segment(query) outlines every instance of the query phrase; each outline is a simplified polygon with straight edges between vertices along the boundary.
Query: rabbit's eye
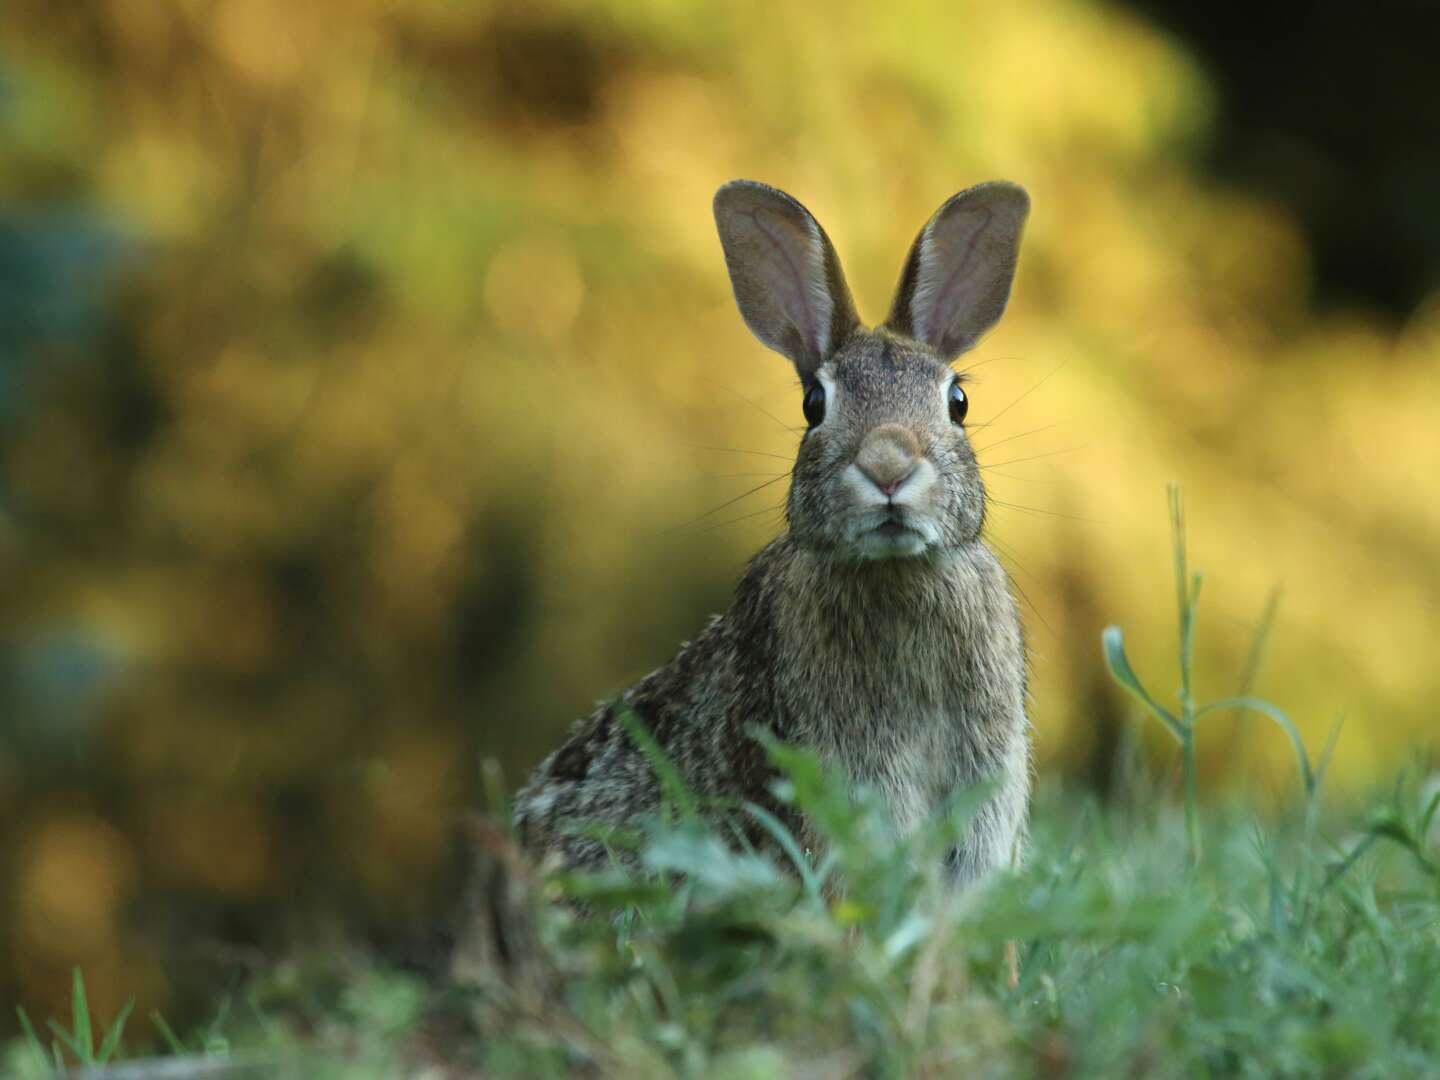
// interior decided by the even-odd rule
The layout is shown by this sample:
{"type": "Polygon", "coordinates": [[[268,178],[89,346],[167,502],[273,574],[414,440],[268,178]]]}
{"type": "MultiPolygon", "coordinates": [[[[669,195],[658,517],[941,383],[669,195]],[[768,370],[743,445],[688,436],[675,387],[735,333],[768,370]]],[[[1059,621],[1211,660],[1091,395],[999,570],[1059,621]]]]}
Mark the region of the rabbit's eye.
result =
{"type": "Polygon", "coordinates": [[[823,385],[817,382],[809,387],[804,394],[802,406],[805,419],[810,428],[818,426],[824,420],[826,405],[826,393],[823,385]]]}
{"type": "Polygon", "coordinates": [[[951,382],[948,393],[948,405],[950,417],[953,423],[957,425],[962,425],[968,411],[968,398],[958,382],[951,382]]]}

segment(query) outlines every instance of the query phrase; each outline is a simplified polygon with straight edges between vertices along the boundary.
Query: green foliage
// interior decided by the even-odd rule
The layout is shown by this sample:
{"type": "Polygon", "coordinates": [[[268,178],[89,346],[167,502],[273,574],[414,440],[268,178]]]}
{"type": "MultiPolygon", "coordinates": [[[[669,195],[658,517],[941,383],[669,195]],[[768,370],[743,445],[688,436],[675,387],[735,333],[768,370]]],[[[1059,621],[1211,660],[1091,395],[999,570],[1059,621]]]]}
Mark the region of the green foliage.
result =
{"type": "Polygon", "coordinates": [[[1392,1075],[1418,1072],[1440,1049],[1440,999],[1427,989],[1440,973],[1440,895],[1424,839],[1440,803],[1397,796],[1360,842],[1344,852],[1309,813],[1260,826],[1236,808],[1197,813],[1212,841],[1204,863],[1195,867],[1185,852],[1188,825],[1165,805],[1134,817],[1050,790],[1040,798],[1029,864],[971,895],[949,889],[940,855],[964,825],[965,809],[940,815],[912,838],[897,838],[878,799],[825,772],[807,752],[772,744],[769,751],[785,777],[778,791],[822,825],[827,850],[802,854],[798,875],[774,873],[694,819],[651,824],[639,878],[618,867],[598,876],[607,886],[566,893],[591,905],[591,918],[552,913],[562,996],[518,1023],[482,1025],[474,1041],[486,1070],[513,1075],[559,1075],[583,1063],[614,1075],[793,1075],[807,1067],[877,1076],[936,1074],[1012,1076],[1073,1070],[1072,1075],[1392,1075]],[[1012,939],[1021,942],[1020,982],[1008,987],[1003,952],[1012,939]],[[640,881],[671,872],[684,876],[683,888],[649,890],[640,881]],[[1373,851],[1377,837],[1395,840],[1396,859],[1373,851]]]}
{"type": "MultiPolygon", "coordinates": [[[[552,903],[540,908],[540,938],[556,976],[551,993],[526,1003],[496,986],[435,986],[346,959],[338,975],[276,970],[248,998],[265,1023],[235,1033],[236,1053],[293,1062],[292,1076],[393,1075],[422,1052],[493,1075],[560,1076],[588,1068],[609,1076],[924,1075],[1390,1076],[1422,1074],[1440,1050],[1440,893],[1434,847],[1426,841],[1440,801],[1402,784],[1371,814],[1340,812],[1312,827],[1300,813],[1260,825],[1240,806],[1201,808],[1208,849],[1198,868],[1187,858],[1183,815],[1167,804],[1133,814],[1052,788],[1040,793],[1028,863],[974,894],[949,889],[940,855],[962,827],[974,796],[908,838],[898,838],[876,797],[849,788],[803,751],[772,745],[785,796],[824,825],[826,851],[798,851],[800,873],[734,847],[727,835],[695,816],[650,821],[640,842],[643,867],[554,879],[559,896],[589,905],[587,917],[552,903]],[[1019,985],[1009,986],[1004,951],[1011,940],[1019,945],[1019,985]]],[[[12,1059],[16,1075],[48,1076],[48,1052],[27,1024],[29,1051],[12,1059]]],[[[83,997],[64,1046],[86,1046],[83,997]]],[[[118,1021],[93,1060],[112,1050],[118,1021]]]]}

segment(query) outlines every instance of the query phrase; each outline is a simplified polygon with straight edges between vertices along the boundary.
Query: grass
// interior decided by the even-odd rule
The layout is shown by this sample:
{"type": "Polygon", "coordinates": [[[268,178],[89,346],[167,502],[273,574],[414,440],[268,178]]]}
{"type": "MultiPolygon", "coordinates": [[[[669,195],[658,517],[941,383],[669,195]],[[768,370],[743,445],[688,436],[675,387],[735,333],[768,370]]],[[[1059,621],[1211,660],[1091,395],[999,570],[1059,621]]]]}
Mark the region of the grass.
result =
{"type": "Polygon", "coordinates": [[[1339,731],[1335,730],[1318,767],[1312,767],[1303,739],[1289,717],[1274,704],[1250,694],[1273,624],[1277,594],[1272,592],[1251,647],[1241,694],[1200,705],[1196,702],[1192,688],[1194,684],[1194,643],[1203,573],[1189,573],[1182,492],[1173,482],[1168,491],[1170,510],[1179,624],[1178,664],[1181,678],[1177,709],[1166,708],[1153,697],[1134,672],[1125,653],[1122,629],[1112,625],[1102,632],[1102,648],[1112,677],[1139,701],[1174,736],[1180,748],[1187,846],[1193,863],[1200,862],[1202,843],[1199,825],[1196,755],[1196,725],[1207,714],[1248,709],[1272,720],[1286,734],[1294,750],[1308,816],[1313,817],[1321,783],[1339,731]]]}
{"type": "Polygon", "coordinates": [[[18,1006],[16,1011],[28,1053],[44,1070],[53,1066],[55,1071],[64,1073],[67,1049],[78,1065],[94,1068],[107,1064],[120,1044],[134,1001],[132,997],[116,1017],[97,1048],[94,1041],[94,1024],[88,1003],[82,971],[74,968],[72,982],[72,1026],[68,1031],[56,1020],[50,1019],[46,1024],[53,1036],[48,1045],[41,1039],[23,1006],[18,1006]]]}
{"type": "MultiPolygon", "coordinates": [[[[823,858],[803,850],[760,808],[744,809],[780,839],[788,865],[776,866],[706,820],[656,746],[637,733],[665,782],[665,812],[632,834],[609,839],[637,850],[641,869],[539,877],[518,858],[499,827],[477,823],[481,873],[460,953],[472,961],[456,976],[419,981],[361,957],[311,957],[282,964],[248,990],[248,1022],[233,1021],[236,1053],[288,1065],[278,1075],[408,1076],[437,1061],[471,1076],[944,1076],[1379,1077],[1440,1075],[1440,786],[1415,769],[1367,805],[1326,806],[1321,798],[1328,750],[1313,762],[1289,717],[1249,692],[1274,612],[1270,604],[1237,697],[1201,704],[1190,697],[1200,575],[1188,572],[1179,492],[1173,492],[1181,690],[1175,706],[1164,705],[1130,668],[1118,628],[1105,631],[1103,654],[1118,682],[1177,738],[1183,776],[1179,801],[1136,759],[1121,797],[1109,805],[1051,784],[1037,792],[1028,860],[979,891],[958,895],[946,883],[941,860],[982,793],[964,792],[915,835],[898,836],[874,793],[854,793],[800,749],[766,745],[784,778],[778,793],[816,821],[829,840],[823,858]],[[1237,798],[1203,806],[1194,785],[1194,745],[1204,717],[1242,707],[1271,718],[1293,742],[1300,795],[1286,812],[1262,815],[1237,798]],[[1018,980],[1006,962],[1009,943],[1018,943],[1018,980]]],[[[78,973],[73,1021],[46,1046],[29,1020],[8,1061],[16,1075],[48,1076],[65,1055],[97,1063],[117,1048],[123,1015],[96,1050],[78,973]]]]}

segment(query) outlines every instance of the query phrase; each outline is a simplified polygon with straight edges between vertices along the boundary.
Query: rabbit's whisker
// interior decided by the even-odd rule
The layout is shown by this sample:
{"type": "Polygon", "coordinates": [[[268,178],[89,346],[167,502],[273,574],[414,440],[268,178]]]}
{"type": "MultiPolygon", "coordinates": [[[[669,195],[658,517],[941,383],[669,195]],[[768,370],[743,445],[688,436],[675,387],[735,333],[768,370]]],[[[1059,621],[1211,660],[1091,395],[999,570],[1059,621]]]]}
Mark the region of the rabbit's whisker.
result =
{"type": "Polygon", "coordinates": [[[1028,513],[1055,517],[1094,524],[1105,524],[1105,522],[1096,519],[1050,510],[1012,503],[989,496],[986,502],[1005,508],[1028,513]]]}
{"type": "Polygon", "coordinates": [[[730,394],[759,412],[793,435],[798,435],[802,433],[803,429],[790,426],[750,398],[719,382],[702,376],[703,381],[730,394]]]}
{"type": "Polygon", "coordinates": [[[1082,446],[1061,449],[1018,459],[1011,459],[1006,461],[982,464],[977,466],[981,471],[1040,459],[1077,451],[1086,448],[1082,446]]]}
{"type": "Polygon", "coordinates": [[[793,464],[794,455],[786,455],[770,452],[749,450],[733,448],[714,447],[685,444],[692,449],[710,452],[718,452],[770,457],[793,464]]]}
{"type": "Polygon", "coordinates": [[[991,449],[1004,443],[1053,429],[1062,425],[1057,422],[999,439],[984,446],[975,448],[976,454],[987,452],[991,449]]]}
{"type": "Polygon", "coordinates": [[[1027,397],[1042,386],[1066,365],[1063,361],[1056,367],[985,422],[985,426],[993,424],[1027,397]]]}
{"type": "Polygon", "coordinates": [[[1016,548],[992,535],[987,535],[987,541],[995,545],[1005,557],[1015,564],[1017,568],[1033,579],[1038,580],[1034,572],[1024,563],[1020,559],[1016,553],[1016,548]]]}
{"type": "Polygon", "coordinates": [[[1035,484],[1039,483],[1048,484],[1056,482],[1050,479],[1035,477],[1024,477],[1009,473],[996,472],[992,472],[987,479],[1002,479],[1025,483],[1030,483],[1035,484]]]}
{"type": "MultiPolygon", "coordinates": [[[[1008,579],[1020,595],[1022,599],[1049,633],[1053,636],[1055,632],[1038,608],[1031,600],[1021,584],[1014,576],[1007,573],[1008,579]]],[[[994,542],[993,534],[988,540],[994,542]]]]}
{"type": "Polygon", "coordinates": [[[696,524],[758,492],[779,482],[787,477],[789,473],[783,473],[757,485],[702,514],[695,518],[666,530],[661,535],[675,532],[696,524]]]}
{"type": "Polygon", "coordinates": [[[782,514],[786,503],[782,502],[750,513],[744,514],[709,526],[703,531],[710,532],[746,520],[779,510],[782,514]]]}
{"type": "Polygon", "coordinates": [[[1022,357],[1014,356],[992,356],[971,364],[966,365],[958,369],[958,373],[967,375],[971,372],[990,363],[1001,360],[1023,359],[1022,357]]]}
{"type": "MultiPolygon", "coordinates": [[[[998,539],[991,531],[987,531],[986,538],[987,542],[997,547],[1005,558],[1036,581],[1041,579],[1022,562],[1015,553],[1014,547],[998,539]]],[[[1007,577],[1025,603],[1049,633],[1054,634],[1053,629],[1038,608],[1029,597],[1018,579],[1014,575],[1007,572],[1007,577]]]]}

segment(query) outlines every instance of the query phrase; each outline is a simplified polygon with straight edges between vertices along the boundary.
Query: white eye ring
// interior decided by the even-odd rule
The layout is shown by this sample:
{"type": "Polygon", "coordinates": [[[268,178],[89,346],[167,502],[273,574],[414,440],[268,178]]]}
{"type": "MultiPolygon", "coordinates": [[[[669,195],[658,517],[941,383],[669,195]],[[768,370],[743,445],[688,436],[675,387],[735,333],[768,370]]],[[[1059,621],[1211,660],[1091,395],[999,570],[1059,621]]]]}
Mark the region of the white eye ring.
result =
{"type": "Polygon", "coordinates": [[[826,366],[816,370],[815,377],[816,381],[824,391],[824,414],[819,423],[810,426],[805,434],[824,426],[832,414],[837,398],[837,386],[832,373],[826,366]]]}

